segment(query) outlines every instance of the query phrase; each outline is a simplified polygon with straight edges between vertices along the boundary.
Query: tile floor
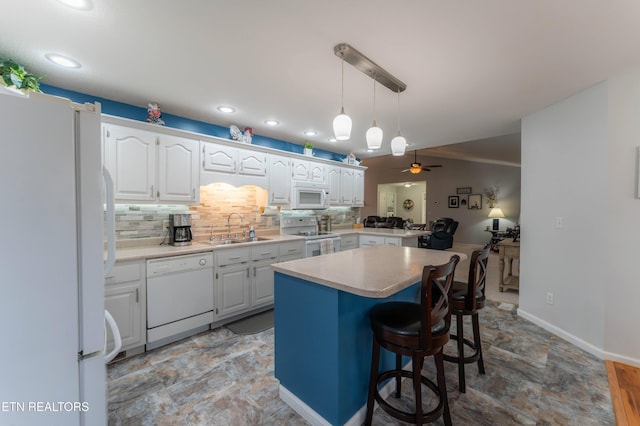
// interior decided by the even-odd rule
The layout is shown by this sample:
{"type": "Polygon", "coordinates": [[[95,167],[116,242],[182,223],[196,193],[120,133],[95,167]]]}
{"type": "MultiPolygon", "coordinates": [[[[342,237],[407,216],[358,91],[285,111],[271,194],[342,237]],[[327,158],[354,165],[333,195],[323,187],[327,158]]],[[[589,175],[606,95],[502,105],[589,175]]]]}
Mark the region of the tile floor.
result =
{"type": "MultiPolygon", "coordinates": [[[[109,425],[303,425],[308,424],[278,398],[278,382],[273,375],[273,329],[250,336],[235,335],[223,327],[113,364],[108,367],[109,425]]],[[[525,320],[517,317],[515,308],[490,301],[480,315],[487,375],[479,376],[475,364],[467,367],[467,391],[464,395],[457,390],[457,368],[455,364],[445,363],[450,405],[454,425],[615,425],[604,363],[600,360],[525,320]]],[[[373,417],[376,425],[402,425],[377,408],[373,417]]],[[[434,378],[433,361],[426,359],[423,375],[434,378]]],[[[403,396],[401,404],[411,402],[403,396]]],[[[441,419],[435,424],[443,424],[441,419]]]]}

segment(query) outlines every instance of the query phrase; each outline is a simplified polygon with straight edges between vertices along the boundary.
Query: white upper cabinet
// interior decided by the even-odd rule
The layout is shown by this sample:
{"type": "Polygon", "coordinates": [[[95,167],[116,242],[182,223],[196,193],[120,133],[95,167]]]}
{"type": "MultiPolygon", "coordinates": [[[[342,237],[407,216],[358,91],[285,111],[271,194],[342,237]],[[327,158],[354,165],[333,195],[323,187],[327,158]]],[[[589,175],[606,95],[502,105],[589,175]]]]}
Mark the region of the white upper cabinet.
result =
{"type": "Polygon", "coordinates": [[[266,176],[267,172],[267,154],[263,152],[259,152],[238,148],[238,165],[239,163],[238,173],[241,174],[259,176],[266,176]]]}
{"type": "Polygon", "coordinates": [[[329,205],[341,205],[342,194],[341,193],[341,166],[327,166],[327,180],[329,188],[329,205]]]}
{"type": "Polygon", "coordinates": [[[285,156],[273,154],[268,154],[269,180],[269,205],[286,205],[290,203],[291,191],[291,159],[285,156]]]}
{"type": "Polygon", "coordinates": [[[364,180],[365,174],[363,170],[353,170],[353,206],[358,207],[364,207],[364,180]]]}
{"type": "Polygon", "coordinates": [[[115,201],[198,203],[199,198],[199,172],[198,167],[199,141],[120,125],[105,123],[103,127],[103,141],[105,153],[105,164],[114,181],[115,201]]]}
{"type": "Polygon", "coordinates": [[[291,169],[292,173],[291,176],[293,180],[300,181],[308,182],[310,178],[310,166],[308,161],[300,159],[294,158],[291,161],[291,169]]]}
{"type": "Polygon", "coordinates": [[[105,149],[105,164],[111,175],[114,182],[115,200],[138,201],[154,201],[156,197],[156,145],[158,138],[156,134],[141,130],[107,124],[103,124],[103,141],[105,149]]]}
{"type": "Polygon", "coordinates": [[[340,204],[342,205],[349,206],[353,204],[354,188],[354,170],[349,168],[341,168],[341,177],[340,181],[341,189],[341,197],[340,204]]]}
{"type": "Polygon", "coordinates": [[[325,184],[327,180],[327,165],[323,163],[317,162],[309,161],[309,181],[315,183],[325,184]]]}
{"type": "Polygon", "coordinates": [[[188,139],[173,136],[163,135],[159,137],[158,152],[159,161],[158,164],[158,201],[185,202],[196,202],[199,198],[199,170],[198,166],[199,154],[199,141],[188,139]]]}
{"type": "Polygon", "coordinates": [[[203,169],[209,171],[229,173],[237,173],[238,151],[236,147],[233,147],[211,143],[203,143],[203,169]]]}

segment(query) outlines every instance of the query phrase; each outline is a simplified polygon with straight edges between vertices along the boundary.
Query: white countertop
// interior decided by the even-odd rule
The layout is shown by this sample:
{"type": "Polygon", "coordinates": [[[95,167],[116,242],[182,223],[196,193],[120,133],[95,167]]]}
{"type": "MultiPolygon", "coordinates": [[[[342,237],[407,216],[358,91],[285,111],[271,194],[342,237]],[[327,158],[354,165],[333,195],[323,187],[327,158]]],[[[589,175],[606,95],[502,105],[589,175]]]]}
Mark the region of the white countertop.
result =
{"type": "Polygon", "coordinates": [[[330,232],[338,234],[355,234],[372,235],[393,237],[408,238],[416,237],[425,235],[429,235],[432,233],[429,231],[411,230],[400,229],[382,228],[368,228],[363,228],[335,229],[330,232]]]}
{"type": "Polygon", "coordinates": [[[365,297],[384,298],[396,293],[421,280],[424,266],[429,265],[438,265],[448,262],[451,256],[457,254],[463,261],[467,259],[466,254],[457,252],[407,247],[377,245],[337,253],[273,264],[273,269],[278,272],[336,289],[365,297]]]}
{"type": "Polygon", "coordinates": [[[212,245],[205,241],[194,241],[191,245],[179,247],[163,244],[134,246],[128,247],[118,247],[116,250],[116,261],[127,261],[148,259],[193,254],[216,250],[247,247],[291,241],[303,241],[304,237],[275,234],[273,235],[261,236],[259,241],[219,245],[212,245]]]}

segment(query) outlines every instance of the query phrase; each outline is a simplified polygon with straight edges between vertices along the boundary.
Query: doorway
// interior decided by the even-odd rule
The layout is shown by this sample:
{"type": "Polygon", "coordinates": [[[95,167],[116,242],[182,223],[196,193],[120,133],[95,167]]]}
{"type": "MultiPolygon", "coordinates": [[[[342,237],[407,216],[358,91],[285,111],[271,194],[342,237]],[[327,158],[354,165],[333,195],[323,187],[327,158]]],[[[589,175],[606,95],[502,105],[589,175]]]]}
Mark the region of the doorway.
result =
{"type": "Polygon", "coordinates": [[[377,207],[377,215],[381,217],[391,217],[389,216],[401,217],[406,220],[409,219],[414,223],[426,223],[426,199],[427,187],[426,182],[408,182],[404,183],[397,183],[379,184],[377,191],[378,206],[377,207]]]}

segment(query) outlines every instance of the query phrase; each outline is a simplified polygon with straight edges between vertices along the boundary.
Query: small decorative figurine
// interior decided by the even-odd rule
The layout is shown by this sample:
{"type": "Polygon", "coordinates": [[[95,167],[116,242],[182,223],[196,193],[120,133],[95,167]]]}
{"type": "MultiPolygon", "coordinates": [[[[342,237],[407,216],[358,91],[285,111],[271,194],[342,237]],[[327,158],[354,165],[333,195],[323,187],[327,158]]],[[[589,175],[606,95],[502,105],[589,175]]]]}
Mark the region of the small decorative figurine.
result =
{"type": "Polygon", "coordinates": [[[161,117],[162,115],[160,108],[157,102],[153,102],[148,104],[148,110],[147,108],[148,113],[146,121],[153,124],[161,125],[165,124],[161,117]]]}
{"type": "Polygon", "coordinates": [[[242,133],[237,126],[233,125],[231,125],[230,128],[230,135],[233,140],[241,140],[242,136],[242,133]]]}
{"type": "Polygon", "coordinates": [[[248,127],[247,126],[244,130],[244,134],[242,136],[242,142],[249,144],[252,142],[253,132],[252,128],[248,127]]]}

